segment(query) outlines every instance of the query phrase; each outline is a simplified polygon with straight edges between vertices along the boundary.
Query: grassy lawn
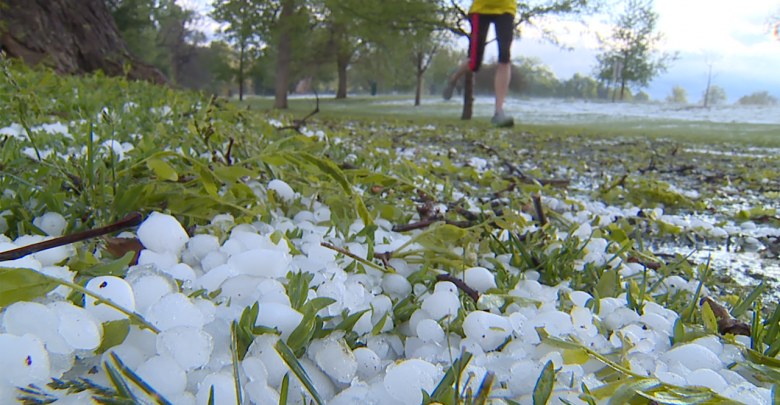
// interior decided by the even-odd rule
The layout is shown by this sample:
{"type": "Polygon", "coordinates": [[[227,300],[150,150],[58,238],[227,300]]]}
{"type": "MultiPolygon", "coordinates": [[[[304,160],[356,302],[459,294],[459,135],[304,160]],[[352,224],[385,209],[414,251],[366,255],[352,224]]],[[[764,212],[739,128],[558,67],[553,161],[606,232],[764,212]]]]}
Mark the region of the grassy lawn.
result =
{"type": "MultiPolygon", "coordinates": [[[[764,124],[730,123],[673,119],[616,117],[592,122],[562,122],[558,124],[541,124],[523,123],[523,116],[515,115],[517,124],[513,131],[524,132],[586,135],[597,137],[610,136],[628,136],[635,135],[659,138],[667,138],[698,143],[715,143],[732,142],[759,146],[780,147],[780,125],[764,124]]],[[[342,100],[336,100],[329,96],[320,99],[320,112],[316,118],[387,119],[405,120],[415,124],[450,125],[472,128],[489,128],[489,118],[481,116],[469,121],[460,120],[461,104],[455,103],[427,105],[412,107],[411,102],[402,104],[392,103],[407,100],[413,100],[413,95],[386,95],[374,97],[359,95],[342,100]]],[[[313,111],[317,102],[313,99],[293,98],[288,101],[289,105],[288,113],[298,119],[313,111]]],[[[271,111],[273,107],[273,98],[249,98],[240,103],[264,111],[271,111]]],[[[433,101],[434,96],[425,99],[433,101]]]]}

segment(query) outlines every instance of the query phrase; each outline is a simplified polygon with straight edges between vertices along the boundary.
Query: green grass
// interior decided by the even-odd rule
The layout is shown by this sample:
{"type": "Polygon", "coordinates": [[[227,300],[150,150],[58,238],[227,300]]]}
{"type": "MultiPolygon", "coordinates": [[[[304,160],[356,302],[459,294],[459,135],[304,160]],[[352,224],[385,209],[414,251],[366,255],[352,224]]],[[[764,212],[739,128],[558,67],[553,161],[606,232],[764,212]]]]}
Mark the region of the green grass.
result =
{"type": "MultiPolygon", "coordinates": [[[[523,116],[517,116],[514,131],[523,132],[588,135],[594,137],[633,136],[644,136],[656,138],[666,138],[697,143],[720,143],[731,142],[759,146],[776,147],[780,146],[780,125],[736,123],[725,123],[671,119],[613,119],[596,122],[581,123],[535,124],[523,123],[523,116]]],[[[322,119],[341,119],[345,118],[362,120],[389,119],[424,125],[455,125],[466,128],[489,128],[489,117],[478,117],[470,121],[460,120],[462,104],[456,102],[416,107],[412,106],[413,95],[384,95],[375,97],[363,95],[359,95],[340,100],[329,97],[320,98],[320,112],[316,117],[322,119]],[[410,104],[381,104],[385,102],[409,100],[410,104]]],[[[311,112],[316,106],[315,99],[289,99],[287,113],[300,118],[311,112]]],[[[237,104],[249,106],[252,110],[273,111],[273,98],[248,98],[237,104]]]]}

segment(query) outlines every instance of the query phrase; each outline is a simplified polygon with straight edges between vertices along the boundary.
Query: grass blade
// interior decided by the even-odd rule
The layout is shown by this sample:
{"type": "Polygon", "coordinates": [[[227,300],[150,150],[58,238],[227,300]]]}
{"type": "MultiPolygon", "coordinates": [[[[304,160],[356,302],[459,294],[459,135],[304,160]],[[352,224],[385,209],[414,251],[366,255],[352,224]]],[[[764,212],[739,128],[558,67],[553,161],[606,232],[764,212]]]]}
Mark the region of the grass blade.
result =
{"type": "Polygon", "coordinates": [[[239,375],[239,370],[238,341],[237,337],[238,329],[238,324],[235,320],[232,322],[231,335],[231,346],[230,346],[232,358],[232,366],[235,385],[237,405],[243,405],[243,400],[241,392],[241,387],[239,375]]]}
{"type": "Polygon", "coordinates": [[[279,405],[286,405],[287,403],[288,394],[289,386],[289,373],[285,373],[284,377],[283,378],[281,387],[280,392],[280,396],[279,405]]]}
{"type": "Polygon", "coordinates": [[[317,405],[323,405],[324,403],[320,395],[315,388],[311,380],[289,347],[281,339],[276,342],[275,348],[276,350],[288,366],[298,378],[312,396],[317,405]]]}
{"type": "Polygon", "coordinates": [[[488,372],[485,376],[480,386],[479,390],[475,399],[473,403],[475,405],[485,405],[488,399],[488,397],[493,385],[495,374],[492,372],[488,372]]]}
{"type": "Polygon", "coordinates": [[[106,361],[104,363],[104,367],[108,375],[109,379],[114,386],[119,396],[123,398],[127,398],[136,401],[136,397],[131,391],[129,386],[125,380],[117,370],[116,368],[106,361]]]}
{"type": "Polygon", "coordinates": [[[755,288],[745,299],[737,304],[731,311],[731,315],[736,318],[743,314],[750,308],[752,304],[767,288],[766,284],[762,282],[762,283],[755,288]]]}
{"type": "Polygon", "coordinates": [[[158,405],[173,405],[158,393],[152,387],[126,366],[114,352],[110,352],[110,356],[122,374],[129,379],[155,401],[158,405]]]}
{"type": "Polygon", "coordinates": [[[210,388],[208,401],[207,404],[210,405],[215,405],[214,392],[214,388],[213,384],[210,388]]]}

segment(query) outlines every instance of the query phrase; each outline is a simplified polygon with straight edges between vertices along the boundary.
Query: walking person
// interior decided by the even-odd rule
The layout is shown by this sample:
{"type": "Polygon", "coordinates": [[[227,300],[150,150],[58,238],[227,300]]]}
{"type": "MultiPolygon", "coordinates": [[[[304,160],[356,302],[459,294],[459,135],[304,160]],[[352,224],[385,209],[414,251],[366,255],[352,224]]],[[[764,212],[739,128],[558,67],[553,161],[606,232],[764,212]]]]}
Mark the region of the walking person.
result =
{"type": "Polygon", "coordinates": [[[482,62],[490,23],[494,24],[498,46],[498,64],[495,76],[495,113],[491,121],[492,125],[499,127],[510,127],[514,125],[514,119],[504,113],[503,108],[511,78],[511,63],[510,49],[513,37],[514,27],[514,20],[517,8],[516,0],[474,0],[469,11],[471,27],[469,58],[460,65],[452,75],[443,95],[444,100],[450,100],[457,82],[464,73],[469,69],[473,72],[477,72],[482,62]]]}

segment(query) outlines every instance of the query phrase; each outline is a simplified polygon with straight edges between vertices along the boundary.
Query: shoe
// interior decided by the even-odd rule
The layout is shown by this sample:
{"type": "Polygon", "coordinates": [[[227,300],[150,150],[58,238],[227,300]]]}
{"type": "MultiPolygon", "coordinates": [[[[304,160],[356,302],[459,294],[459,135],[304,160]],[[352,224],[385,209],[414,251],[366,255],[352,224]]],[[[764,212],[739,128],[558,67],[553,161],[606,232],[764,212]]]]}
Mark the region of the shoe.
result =
{"type": "Polygon", "coordinates": [[[455,90],[456,84],[450,81],[449,81],[443,93],[443,99],[445,100],[449,100],[452,98],[454,90],[455,90]]]}
{"type": "Polygon", "coordinates": [[[514,120],[512,117],[505,115],[504,111],[500,111],[495,114],[491,120],[491,124],[495,127],[500,128],[508,128],[514,126],[514,120]]]}

